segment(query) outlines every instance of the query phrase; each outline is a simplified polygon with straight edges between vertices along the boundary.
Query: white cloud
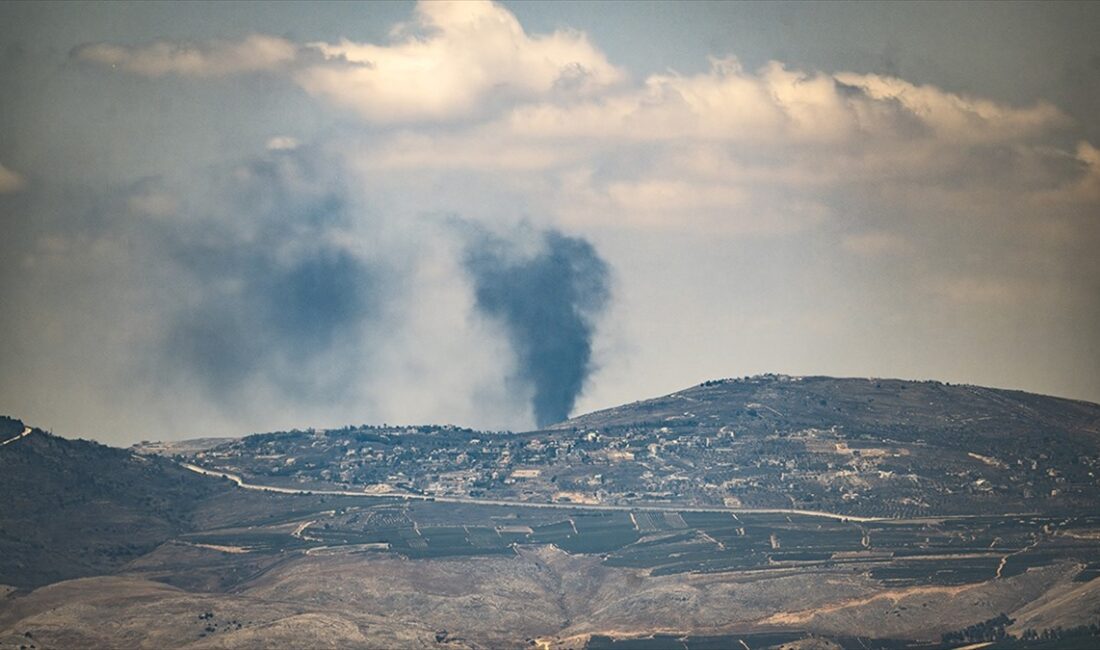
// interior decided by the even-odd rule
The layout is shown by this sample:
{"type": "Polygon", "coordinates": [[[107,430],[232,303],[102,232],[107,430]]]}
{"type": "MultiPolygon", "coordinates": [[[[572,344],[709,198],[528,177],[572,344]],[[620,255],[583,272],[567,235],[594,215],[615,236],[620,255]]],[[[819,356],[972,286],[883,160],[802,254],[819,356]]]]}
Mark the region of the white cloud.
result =
{"type": "Polygon", "coordinates": [[[0,164],[0,194],[12,193],[17,192],[26,187],[27,183],[26,179],[20,174],[0,164]]]}
{"type": "Polygon", "coordinates": [[[298,46],[284,39],[255,33],[238,42],[217,41],[201,45],[160,41],[134,46],[100,43],[83,45],[73,51],[72,56],[78,60],[113,68],[119,68],[131,73],[149,77],[161,77],[169,75],[200,77],[217,77],[243,73],[277,69],[292,62],[297,55],[298,46]]]}
{"type": "Polygon", "coordinates": [[[1018,107],[883,75],[842,72],[831,74],[793,69],[774,61],[754,72],[745,70],[734,57],[712,58],[709,71],[691,75],[667,73],[649,75],[641,84],[628,84],[625,73],[581,32],[561,29],[549,34],[528,34],[513,14],[499,4],[480,0],[463,2],[418,2],[412,21],[395,26],[389,43],[377,44],[348,40],[297,44],[274,36],[252,35],[238,42],[220,41],[200,45],[160,41],[145,45],[89,44],[74,50],[75,58],[147,76],[216,76],[281,68],[312,95],[354,112],[371,123],[401,124],[476,119],[486,129],[514,140],[595,138],[604,141],[714,141],[785,147],[844,147],[839,153],[858,156],[874,152],[876,143],[891,143],[902,161],[912,147],[934,142],[957,147],[994,143],[1023,144],[1071,125],[1069,117],[1047,102],[1018,107]]]}
{"type": "MultiPolygon", "coordinates": [[[[1049,103],[1014,105],[884,75],[799,69],[775,61],[750,71],[731,57],[717,58],[699,74],[662,72],[632,81],[579,32],[528,33],[505,7],[487,2],[418,4],[412,19],[376,44],[329,37],[329,42],[297,43],[265,35],[202,44],[90,45],[74,50],[73,58],[135,75],[207,78],[266,71],[297,84],[319,104],[335,107],[369,126],[310,119],[286,130],[308,141],[272,132],[264,167],[243,166],[229,173],[244,186],[261,188],[248,198],[262,214],[284,210],[282,193],[263,190],[262,176],[272,164],[290,193],[321,199],[341,184],[355,194],[347,210],[355,228],[324,235],[370,259],[401,259],[403,292],[414,297],[382,317],[394,343],[364,356],[362,366],[387,369],[355,389],[363,398],[347,411],[301,414],[304,424],[317,417],[339,420],[366,409],[374,419],[428,419],[494,426],[529,419],[508,399],[509,349],[476,313],[457,252],[421,242],[438,240],[431,219],[459,214],[486,227],[523,219],[592,238],[620,278],[612,327],[623,328],[600,346],[637,345],[630,353],[608,353],[607,372],[623,392],[591,407],[634,398],[635,377],[666,377],[669,390],[713,372],[781,369],[785,360],[815,359],[840,338],[835,359],[911,347],[907,338],[935,347],[943,313],[983,338],[990,328],[1009,333],[1013,316],[1036,314],[1068,295],[1094,312],[1100,205],[1100,150],[1079,138],[1079,127],[1049,103]],[[334,151],[347,165],[321,183],[288,163],[293,152],[334,151]],[[437,365],[465,354],[470,367],[437,365]]],[[[42,239],[25,251],[40,266],[81,253],[114,263],[128,254],[121,236],[114,240],[42,239]]],[[[125,208],[135,215],[164,216],[188,207],[190,193],[164,194],[153,184],[128,196],[125,208]]],[[[229,206],[213,217],[246,241],[251,226],[229,206]]],[[[0,192],[26,184],[21,176],[0,167],[0,192]]],[[[141,229],[153,219],[128,219],[125,227],[141,229]]],[[[290,238],[287,255],[307,238],[290,238]]],[[[1043,328],[1034,340],[1057,339],[1043,328]]]]}
{"type": "MultiPolygon", "coordinates": [[[[1052,242],[1072,240],[1100,202],[1100,153],[1087,141],[1067,152],[1057,143],[1075,127],[1066,115],[1047,102],[1017,106],[882,75],[799,70],[774,61],[756,70],[745,70],[734,57],[714,58],[709,69],[696,74],[658,73],[632,84],[584,34],[566,30],[530,35],[507,8],[488,2],[425,2],[417,5],[412,21],[395,26],[387,43],[366,43],[347,40],[299,44],[264,36],[200,46],[159,43],[143,47],[87,46],[77,56],[145,75],[183,74],[208,76],[277,67],[316,97],[378,126],[348,148],[354,161],[401,210],[446,213],[462,208],[484,211],[484,192],[504,197],[526,215],[558,221],[574,228],[674,230],[731,236],[788,234],[809,230],[854,208],[863,215],[835,230],[835,244],[848,253],[877,258],[921,251],[922,227],[898,227],[905,221],[925,221],[944,232],[981,221],[1023,241],[1038,234],[1052,242]],[[912,241],[885,232],[918,235],[912,241]]],[[[267,143],[270,150],[286,150],[298,142],[282,135],[267,143]]]]}
{"type": "Polygon", "coordinates": [[[218,41],[201,44],[161,41],[135,46],[101,43],[79,46],[71,54],[75,59],[148,77],[166,76],[215,77],[267,70],[284,70],[307,92],[372,122],[393,123],[454,120],[479,115],[488,107],[544,98],[574,98],[591,96],[625,80],[625,74],[580,32],[561,29],[548,34],[527,34],[514,15],[503,7],[485,0],[418,2],[413,22],[398,25],[391,33],[394,41],[384,44],[364,43],[348,40],[299,44],[268,35],[251,35],[238,42],[218,41]]]}
{"type": "Polygon", "coordinates": [[[557,93],[566,96],[587,95],[620,81],[624,75],[581,33],[561,30],[545,35],[528,35],[512,13],[491,2],[474,1],[466,2],[422,2],[417,5],[415,22],[395,29],[396,42],[385,46],[344,40],[334,43],[315,43],[310,46],[324,55],[324,64],[306,66],[294,75],[306,91],[357,112],[367,120],[382,122],[444,120],[476,114],[485,103],[497,100],[529,99],[557,93]]]}
{"type": "Polygon", "coordinates": [[[837,81],[859,89],[869,98],[882,103],[895,102],[940,136],[964,141],[989,140],[1016,140],[1046,133],[1053,127],[1062,127],[1070,124],[1069,117],[1049,103],[1039,102],[1029,107],[1015,108],[980,98],[970,98],[945,92],[931,85],[920,86],[897,78],[868,74],[841,73],[836,75],[837,81]]]}
{"type": "Polygon", "coordinates": [[[843,73],[833,75],[789,69],[775,61],[754,73],[744,71],[735,59],[716,59],[708,72],[687,76],[663,74],[649,76],[642,87],[609,93],[585,103],[537,103],[517,106],[504,124],[514,135],[538,137],[584,137],[652,140],[713,139],[777,145],[865,145],[867,139],[897,142],[939,139],[956,142],[1014,142],[1069,125],[1069,119],[1055,107],[1042,103],[1020,109],[986,100],[963,98],[930,85],[920,86],[889,77],[843,73]]]}
{"type": "Polygon", "coordinates": [[[1075,157],[1081,168],[1081,172],[1078,179],[1068,184],[1065,190],[1070,195],[1066,198],[1071,200],[1075,199],[1084,202],[1100,203],[1100,150],[1087,141],[1080,141],[1075,152],[1075,157]]]}
{"type": "MultiPolygon", "coordinates": [[[[376,133],[361,155],[364,166],[377,172],[411,170],[493,177],[501,187],[536,189],[543,194],[531,202],[545,206],[574,225],[693,229],[731,234],[795,232],[829,217],[826,195],[848,194],[917,196],[927,193],[990,212],[1026,201],[1028,194],[1064,184],[1066,157],[1091,170],[1086,154],[1061,152],[1047,143],[1073,126],[1067,115],[1047,103],[1014,106],[879,75],[833,74],[792,69],[774,61],[754,72],[744,70],[734,58],[714,59],[708,71],[692,75],[654,74],[639,84],[604,84],[581,96],[562,97],[551,93],[514,94],[476,120],[444,130],[405,125],[376,133]]],[[[341,46],[357,60],[401,63],[394,70],[410,68],[415,82],[404,90],[415,95],[417,84],[439,73],[439,51],[464,51],[450,61],[485,60],[485,49],[441,30],[422,40],[403,41],[393,46],[341,46]]],[[[480,111],[496,97],[463,83],[455,87],[438,86],[439,98],[405,114],[408,119],[441,119],[480,111]]],[[[376,98],[358,108],[367,120],[391,121],[390,112],[414,96],[389,95],[379,85],[376,98]]],[[[897,242],[850,240],[844,247],[864,254],[896,252],[897,242]]],[[[513,17],[496,5],[476,5],[518,35],[523,33],[513,17]]],[[[386,81],[380,65],[359,71],[374,84],[401,85],[397,78],[386,81]]],[[[419,24],[456,24],[453,14],[439,19],[422,13],[419,24]]],[[[525,66],[533,80],[548,69],[516,59],[514,64],[525,66]]],[[[344,89],[348,94],[332,100],[346,104],[360,92],[344,89]]],[[[1078,199],[1087,195],[1087,178],[1073,192],[1078,199]]],[[[523,76],[511,71],[497,77],[523,76]]]]}

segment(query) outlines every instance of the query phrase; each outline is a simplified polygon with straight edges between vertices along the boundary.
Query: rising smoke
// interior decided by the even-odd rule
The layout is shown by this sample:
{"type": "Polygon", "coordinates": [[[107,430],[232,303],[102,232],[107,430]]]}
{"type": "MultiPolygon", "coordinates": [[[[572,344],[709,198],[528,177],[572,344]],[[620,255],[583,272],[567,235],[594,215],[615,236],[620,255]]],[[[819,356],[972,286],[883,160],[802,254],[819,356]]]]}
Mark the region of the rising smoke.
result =
{"type": "Polygon", "coordinates": [[[334,395],[334,388],[349,383],[353,369],[328,362],[319,370],[317,362],[343,347],[348,354],[360,343],[354,339],[362,322],[371,316],[379,283],[370,264],[340,242],[350,220],[342,187],[328,178],[308,151],[277,151],[239,168],[222,183],[215,201],[201,204],[209,213],[200,213],[161,232],[172,261],[197,289],[169,319],[162,343],[167,363],[189,373],[214,397],[225,400],[239,399],[239,389],[254,381],[266,381],[289,397],[314,400],[334,395]]]}
{"type": "Polygon", "coordinates": [[[435,218],[399,219],[373,210],[348,187],[349,170],[339,157],[307,147],[272,150],[223,167],[141,179],[127,185],[103,189],[35,187],[0,206],[10,237],[0,241],[0,258],[8,260],[0,285],[5,310],[0,310],[0,384],[9,413],[62,432],[120,442],[245,433],[297,426],[336,426],[358,422],[451,423],[482,428],[522,428],[567,418],[590,372],[595,321],[608,301],[608,269],[589,242],[554,231],[507,227],[492,234],[469,220],[460,228],[435,218]]]}
{"type": "Polygon", "coordinates": [[[518,375],[533,388],[533,408],[536,424],[540,427],[567,419],[591,369],[594,320],[604,309],[609,299],[608,268],[589,242],[553,231],[540,234],[538,250],[532,255],[517,254],[514,244],[496,237],[484,236],[471,245],[466,265],[474,281],[478,308],[504,323],[518,359],[518,375]]]}

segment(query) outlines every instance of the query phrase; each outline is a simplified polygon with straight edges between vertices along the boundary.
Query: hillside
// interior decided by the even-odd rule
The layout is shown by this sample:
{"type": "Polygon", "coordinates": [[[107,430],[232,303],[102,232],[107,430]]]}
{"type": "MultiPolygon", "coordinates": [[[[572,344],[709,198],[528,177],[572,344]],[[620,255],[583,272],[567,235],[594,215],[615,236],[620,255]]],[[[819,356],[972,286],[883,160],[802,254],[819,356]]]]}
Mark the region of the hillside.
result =
{"type": "Polygon", "coordinates": [[[411,495],[619,505],[669,504],[825,511],[863,517],[895,517],[975,513],[1088,513],[1100,497],[1100,405],[1010,391],[927,382],[765,376],[735,380],[713,381],[669,395],[574,418],[546,430],[522,433],[488,433],[450,427],[349,427],[337,430],[256,435],[203,448],[170,447],[168,452],[203,466],[239,474],[247,480],[290,488],[367,489],[411,495]]]}
{"type": "MultiPolygon", "coordinates": [[[[766,376],[708,382],[673,394],[577,417],[539,432],[483,432],[451,426],[363,426],[139,445],[126,451],[36,431],[0,448],[6,503],[0,513],[0,584],[41,588],[0,595],[0,645],[34,639],[37,648],[85,646],[167,647],[504,647],[605,648],[726,647],[933,648],[942,639],[990,640],[1008,632],[1058,640],[1056,629],[1090,624],[1100,619],[1095,587],[1100,571],[1100,518],[1097,514],[1100,406],[1024,393],[933,382],[766,376]]],[[[18,421],[0,421],[6,440],[26,429],[18,421]]],[[[1076,631],[1087,644],[1092,630],[1076,631]]]]}
{"type": "Polygon", "coordinates": [[[1100,447],[1100,405],[1091,403],[1010,390],[929,381],[764,375],[746,378],[713,380],[664,396],[578,416],[551,428],[638,426],[644,424],[685,427],[734,422],[751,430],[761,432],[842,427],[853,437],[890,435],[899,439],[917,439],[947,445],[957,433],[972,441],[985,438],[1004,444],[1021,435],[1041,441],[1058,434],[1072,435],[1072,441],[1100,447]]]}
{"type": "Polygon", "coordinates": [[[784,492],[793,504],[825,503],[841,512],[893,516],[905,514],[958,513],[983,508],[995,512],[1068,512],[1091,509],[1100,497],[1100,405],[1021,392],[966,385],[882,379],[766,376],[712,381],[665,396],[580,416],[555,426],[556,430],[597,431],[611,439],[636,437],[640,432],[660,431],[662,439],[696,441],[733,450],[731,465],[773,460],[783,472],[786,488],[762,478],[733,477],[742,484],[763,483],[772,495],[784,492]]]}
{"type": "MultiPolygon", "coordinates": [[[[191,528],[190,515],[198,501],[227,489],[223,484],[200,477],[163,458],[135,456],[132,452],[84,440],[71,440],[33,429],[31,434],[0,449],[0,475],[3,479],[3,504],[0,508],[0,583],[23,587],[32,587],[70,578],[108,573],[146,553],[165,540],[191,528]]],[[[5,419],[5,439],[24,428],[18,420],[5,419]]]]}

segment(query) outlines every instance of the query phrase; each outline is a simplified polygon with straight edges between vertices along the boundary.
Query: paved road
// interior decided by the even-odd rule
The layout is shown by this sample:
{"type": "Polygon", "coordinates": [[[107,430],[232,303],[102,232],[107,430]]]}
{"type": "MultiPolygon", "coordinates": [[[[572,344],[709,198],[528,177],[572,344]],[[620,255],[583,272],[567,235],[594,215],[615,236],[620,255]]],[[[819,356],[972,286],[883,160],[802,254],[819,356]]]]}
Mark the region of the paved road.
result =
{"type": "Polygon", "coordinates": [[[561,509],[607,511],[659,511],[744,514],[775,514],[798,515],[859,522],[888,521],[889,518],[863,517],[819,511],[794,509],[768,509],[734,508],[714,506],[664,505],[623,505],[601,504],[546,503],[450,496],[434,496],[404,493],[373,493],[342,490],[298,489],[249,483],[233,473],[209,469],[187,463],[181,463],[185,468],[203,475],[226,478],[245,489],[286,494],[302,494],[382,499],[394,498],[451,503],[547,509],[561,509]]]}
{"type": "Polygon", "coordinates": [[[5,446],[12,443],[17,441],[27,436],[32,433],[32,429],[28,427],[25,427],[22,433],[14,437],[1,442],[0,441],[0,446],[5,446]]]}
{"type": "MultiPolygon", "coordinates": [[[[190,463],[181,463],[182,467],[203,475],[228,479],[244,489],[285,494],[301,494],[339,496],[378,499],[402,499],[464,504],[547,509],[561,509],[603,511],[657,511],[746,514],[774,514],[797,515],[855,522],[895,522],[928,519],[959,519],[989,517],[989,514],[975,515],[952,515],[911,518],[900,520],[887,517],[865,517],[820,511],[796,509],[768,509],[736,508],[717,506],[703,506],[648,504],[626,505],[532,502],[508,500],[449,496],[435,496],[396,492],[376,493],[357,491],[290,488],[249,483],[232,473],[204,468],[190,463]]],[[[23,432],[17,436],[0,442],[0,446],[6,446],[31,434],[33,430],[26,426],[23,432]]],[[[1006,513],[1002,517],[1030,516],[1037,513],[1006,513]]]]}

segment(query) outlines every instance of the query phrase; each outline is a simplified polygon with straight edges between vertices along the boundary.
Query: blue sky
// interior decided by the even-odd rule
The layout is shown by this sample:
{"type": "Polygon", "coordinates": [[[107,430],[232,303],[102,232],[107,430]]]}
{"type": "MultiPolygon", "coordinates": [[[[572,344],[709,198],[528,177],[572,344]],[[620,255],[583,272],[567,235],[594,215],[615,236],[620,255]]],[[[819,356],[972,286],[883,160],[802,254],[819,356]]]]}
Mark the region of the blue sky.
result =
{"type": "Polygon", "coordinates": [[[1099,9],[1092,3],[469,3],[451,4],[5,3],[0,10],[0,217],[3,221],[0,333],[0,410],[42,426],[117,442],[363,422],[451,422],[468,426],[522,429],[566,415],[671,391],[710,378],[766,372],[936,378],[1100,400],[1100,359],[1095,324],[1100,314],[1100,78],[1099,9]]]}

